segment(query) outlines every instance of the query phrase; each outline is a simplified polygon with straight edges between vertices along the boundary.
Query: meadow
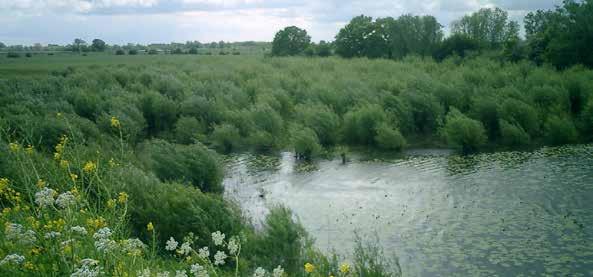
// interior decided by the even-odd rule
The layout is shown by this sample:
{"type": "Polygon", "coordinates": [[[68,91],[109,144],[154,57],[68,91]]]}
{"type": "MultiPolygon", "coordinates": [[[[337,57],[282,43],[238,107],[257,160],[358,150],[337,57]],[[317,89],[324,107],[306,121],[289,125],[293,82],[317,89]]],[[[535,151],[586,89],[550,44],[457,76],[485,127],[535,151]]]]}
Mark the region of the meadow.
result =
{"type": "Polygon", "coordinates": [[[399,276],[397,262],[387,261],[374,243],[359,239],[352,261],[317,250],[309,236],[288,208],[273,208],[258,231],[241,213],[237,205],[222,197],[225,154],[236,152],[276,153],[287,149],[303,160],[321,159],[357,150],[381,151],[396,154],[406,148],[429,147],[453,148],[462,153],[591,142],[593,130],[593,71],[577,66],[563,71],[526,62],[508,63],[483,57],[463,59],[455,56],[438,63],[429,58],[409,56],[400,61],[359,58],[352,59],[291,57],[176,55],[151,55],[123,56],[92,54],[85,56],[67,54],[14,59],[0,58],[0,202],[2,206],[0,249],[0,274],[14,276],[97,276],[102,274],[117,276],[249,276],[399,276]]]}

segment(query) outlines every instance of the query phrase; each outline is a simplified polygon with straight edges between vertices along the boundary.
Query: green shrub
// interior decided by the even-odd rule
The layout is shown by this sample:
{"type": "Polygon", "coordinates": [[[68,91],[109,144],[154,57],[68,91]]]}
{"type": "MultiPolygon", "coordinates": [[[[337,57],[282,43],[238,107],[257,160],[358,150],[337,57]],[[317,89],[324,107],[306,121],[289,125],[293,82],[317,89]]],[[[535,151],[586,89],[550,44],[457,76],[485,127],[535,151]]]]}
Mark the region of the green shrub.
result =
{"type": "Polygon", "coordinates": [[[555,116],[551,116],[546,122],[544,127],[545,131],[545,137],[548,143],[552,145],[558,145],[569,144],[574,143],[578,141],[578,134],[576,128],[573,123],[569,119],[565,117],[555,116]]]}
{"type": "Polygon", "coordinates": [[[523,128],[515,124],[510,123],[504,120],[500,120],[499,127],[500,125],[500,132],[501,140],[504,145],[511,146],[522,146],[529,145],[530,141],[530,136],[523,129],[523,128]]]}
{"type": "Polygon", "coordinates": [[[306,127],[300,126],[294,126],[291,131],[291,141],[295,151],[296,155],[300,158],[309,160],[317,155],[321,152],[322,148],[320,144],[319,145],[319,140],[315,132],[311,129],[306,127]]]}
{"type": "Polygon", "coordinates": [[[182,144],[190,144],[204,137],[206,131],[206,127],[200,121],[193,117],[189,117],[182,116],[178,120],[175,126],[174,134],[176,142],[182,144]]]}
{"type": "Polygon", "coordinates": [[[382,149],[399,151],[403,149],[406,145],[406,140],[399,130],[391,127],[386,124],[382,124],[378,126],[376,131],[377,133],[375,137],[375,142],[378,147],[382,149]]]}
{"type": "Polygon", "coordinates": [[[238,129],[233,125],[231,124],[223,124],[219,125],[216,125],[210,137],[214,147],[218,150],[227,153],[231,151],[241,145],[241,136],[238,129]]]}
{"type": "Polygon", "coordinates": [[[162,140],[153,140],[140,145],[140,156],[147,168],[153,171],[160,180],[167,181],[178,181],[191,184],[196,187],[205,192],[219,192],[223,191],[222,183],[223,171],[220,163],[215,153],[209,150],[201,144],[181,145],[171,144],[162,140]]]}
{"type": "Polygon", "coordinates": [[[305,126],[314,130],[321,144],[325,146],[330,146],[336,144],[339,139],[340,117],[328,107],[322,104],[302,104],[295,107],[297,119],[305,126]]]}
{"type": "Polygon", "coordinates": [[[146,92],[142,98],[140,104],[140,109],[142,112],[147,123],[147,130],[149,135],[154,136],[159,133],[164,131],[171,130],[175,124],[177,119],[178,105],[173,101],[157,93],[151,92],[146,92]]]}
{"type": "Polygon", "coordinates": [[[501,118],[509,122],[519,124],[530,136],[534,136],[538,134],[540,130],[540,123],[538,119],[537,112],[533,107],[521,101],[514,99],[507,99],[503,104],[501,110],[501,118]]]}
{"type": "Polygon", "coordinates": [[[6,54],[7,58],[19,58],[21,55],[18,53],[14,52],[10,52],[6,54]]]}
{"type": "Polygon", "coordinates": [[[387,121],[387,116],[382,107],[375,105],[366,105],[360,107],[345,114],[344,118],[343,133],[345,141],[353,144],[370,145],[374,144],[377,133],[377,127],[382,123],[387,121]]]}
{"type": "Polygon", "coordinates": [[[126,54],[124,50],[120,49],[118,49],[117,51],[116,49],[115,55],[124,55],[126,54]]]}
{"type": "Polygon", "coordinates": [[[486,143],[487,139],[485,130],[482,124],[478,121],[469,118],[454,108],[447,114],[445,124],[442,131],[448,144],[465,154],[477,151],[482,146],[486,143]]]}

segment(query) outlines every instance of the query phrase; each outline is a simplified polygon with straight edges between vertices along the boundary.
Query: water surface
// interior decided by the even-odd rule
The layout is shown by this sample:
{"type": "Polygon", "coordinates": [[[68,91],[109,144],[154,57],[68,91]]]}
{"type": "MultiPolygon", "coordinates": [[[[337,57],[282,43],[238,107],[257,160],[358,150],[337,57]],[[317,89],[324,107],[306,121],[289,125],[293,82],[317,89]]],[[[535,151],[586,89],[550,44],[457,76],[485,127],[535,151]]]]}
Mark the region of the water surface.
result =
{"type": "Polygon", "coordinates": [[[246,214],[256,223],[261,222],[271,205],[282,204],[291,208],[322,250],[334,250],[345,256],[350,255],[355,229],[366,235],[376,233],[387,255],[398,255],[405,276],[493,276],[528,276],[548,274],[555,276],[593,276],[593,146],[572,146],[559,148],[545,148],[532,152],[501,152],[462,157],[440,150],[423,150],[409,151],[404,158],[385,160],[369,160],[363,157],[351,157],[352,161],[343,166],[339,159],[319,161],[312,165],[304,165],[294,160],[292,153],[283,153],[276,157],[241,155],[232,157],[228,163],[227,176],[224,182],[227,196],[238,201],[246,214]]]}

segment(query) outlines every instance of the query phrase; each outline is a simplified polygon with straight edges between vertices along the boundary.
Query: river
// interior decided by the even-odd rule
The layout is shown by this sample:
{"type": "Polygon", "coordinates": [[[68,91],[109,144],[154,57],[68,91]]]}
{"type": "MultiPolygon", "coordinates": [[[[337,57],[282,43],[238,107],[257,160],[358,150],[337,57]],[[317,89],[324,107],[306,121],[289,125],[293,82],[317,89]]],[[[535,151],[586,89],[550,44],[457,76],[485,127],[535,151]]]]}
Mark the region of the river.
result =
{"type": "Polygon", "coordinates": [[[287,152],[271,157],[244,154],[230,157],[225,180],[226,196],[237,201],[245,213],[256,225],[264,219],[269,207],[279,204],[289,207],[307,230],[316,240],[317,247],[328,252],[334,251],[346,257],[351,255],[355,230],[367,237],[377,236],[386,256],[398,256],[404,276],[528,276],[548,274],[555,276],[593,276],[593,146],[583,145],[555,148],[545,148],[530,152],[502,152],[460,156],[444,150],[411,150],[397,158],[371,159],[362,155],[352,156],[346,166],[338,159],[317,161],[313,164],[303,164],[295,160],[292,154],[287,152]]]}

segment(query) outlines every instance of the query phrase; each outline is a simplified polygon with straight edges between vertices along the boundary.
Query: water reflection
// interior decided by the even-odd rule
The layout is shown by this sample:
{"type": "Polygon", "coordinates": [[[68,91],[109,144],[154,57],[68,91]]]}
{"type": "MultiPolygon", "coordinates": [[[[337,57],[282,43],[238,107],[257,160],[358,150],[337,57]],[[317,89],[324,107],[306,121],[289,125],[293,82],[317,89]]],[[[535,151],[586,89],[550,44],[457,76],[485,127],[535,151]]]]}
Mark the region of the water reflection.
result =
{"type": "Polygon", "coordinates": [[[575,146],[559,148],[546,148],[533,152],[503,152],[460,157],[445,151],[415,150],[398,159],[351,157],[351,163],[342,165],[340,160],[318,161],[311,170],[298,170],[304,166],[295,160],[291,153],[283,153],[277,157],[237,156],[230,159],[225,182],[228,197],[237,200],[255,224],[262,221],[270,205],[281,203],[291,208],[307,229],[317,240],[317,245],[324,250],[334,249],[347,256],[352,248],[353,232],[358,228],[364,233],[377,233],[387,253],[396,253],[400,258],[404,272],[408,275],[516,275],[520,273],[527,275],[593,275],[593,201],[593,146],[575,146]]]}

